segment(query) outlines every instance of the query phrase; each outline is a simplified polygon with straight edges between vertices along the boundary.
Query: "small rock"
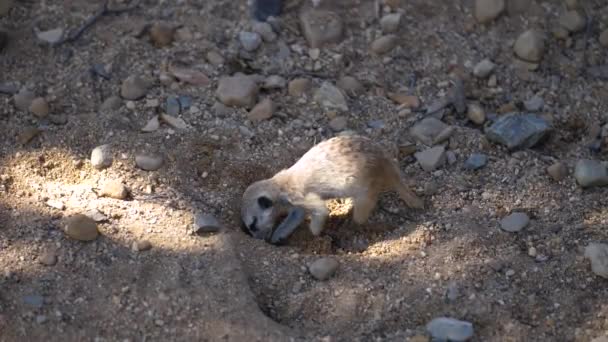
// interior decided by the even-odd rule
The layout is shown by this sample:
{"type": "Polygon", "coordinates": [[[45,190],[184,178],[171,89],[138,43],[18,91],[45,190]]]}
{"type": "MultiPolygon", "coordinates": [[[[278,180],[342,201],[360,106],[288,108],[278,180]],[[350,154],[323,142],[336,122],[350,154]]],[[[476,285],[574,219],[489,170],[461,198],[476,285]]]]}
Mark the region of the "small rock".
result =
{"type": "Polygon", "coordinates": [[[339,15],[331,11],[317,10],[308,10],[302,12],[299,17],[302,32],[311,48],[320,48],[326,45],[337,43],[342,39],[343,33],[343,23],[339,15]]]}
{"type": "Polygon", "coordinates": [[[170,126],[176,129],[186,129],[188,126],[186,122],[183,119],[179,118],[169,115],[161,113],[160,115],[160,119],[164,122],[168,124],[170,126]]]}
{"type": "Polygon", "coordinates": [[[47,266],[52,266],[56,264],[57,262],[57,255],[55,250],[51,249],[46,249],[48,250],[44,250],[38,257],[38,260],[40,264],[47,266]]]}
{"type": "Polygon", "coordinates": [[[41,308],[44,304],[44,299],[42,296],[34,294],[35,295],[27,295],[23,297],[23,301],[25,304],[34,308],[41,308]]]}
{"type": "Polygon", "coordinates": [[[216,94],[218,98],[224,105],[234,107],[245,107],[250,108],[255,104],[259,90],[258,86],[252,77],[248,77],[244,75],[236,75],[229,77],[224,77],[220,79],[216,94]]]}
{"type": "Polygon", "coordinates": [[[240,32],[239,35],[239,40],[241,44],[242,47],[247,51],[251,52],[257,50],[260,46],[262,42],[262,38],[259,33],[251,32],[240,32]]]}
{"type": "Polygon", "coordinates": [[[579,6],[578,0],[565,0],[566,8],[569,10],[573,10],[578,8],[579,6]]]}
{"type": "Polygon", "coordinates": [[[46,323],[48,319],[47,316],[43,315],[37,315],[36,318],[36,323],[38,324],[42,324],[46,323]]]}
{"type": "Polygon", "coordinates": [[[202,86],[209,85],[211,82],[209,78],[203,73],[199,71],[194,69],[174,67],[173,66],[169,68],[170,74],[181,82],[187,83],[196,86],[202,86]]]}
{"type": "Polygon", "coordinates": [[[522,33],[517,39],[514,45],[514,50],[517,56],[525,61],[531,62],[533,63],[540,62],[544,54],[545,46],[545,39],[544,34],[538,31],[534,30],[529,30],[522,33]]]}
{"type": "Polygon", "coordinates": [[[110,145],[102,145],[93,149],[91,156],[91,165],[96,169],[101,170],[107,168],[111,166],[113,162],[113,158],[110,145]]]}
{"type": "Polygon", "coordinates": [[[383,120],[371,120],[367,122],[367,126],[370,128],[375,129],[381,129],[385,127],[385,124],[383,120]]]}
{"type": "Polygon", "coordinates": [[[268,89],[282,89],[286,87],[287,83],[287,81],[282,76],[276,75],[272,75],[268,77],[264,80],[264,82],[261,88],[268,89]]]}
{"type": "Polygon", "coordinates": [[[61,28],[58,28],[49,30],[45,31],[39,32],[37,34],[38,39],[46,43],[53,44],[55,44],[59,42],[62,38],[64,34],[64,30],[61,28]]]}
{"type": "Polygon", "coordinates": [[[324,281],[332,277],[337,270],[339,266],[339,264],[337,260],[333,258],[329,257],[325,257],[317,260],[309,265],[308,268],[311,275],[317,280],[324,281]]]}
{"type": "Polygon", "coordinates": [[[152,245],[150,241],[146,240],[140,240],[142,241],[137,241],[133,242],[132,246],[132,250],[138,252],[150,250],[152,247],[152,245]]]}
{"type": "Polygon", "coordinates": [[[399,27],[401,19],[401,13],[391,13],[382,17],[380,21],[380,25],[383,32],[384,33],[393,33],[397,31],[399,27]]]}
{"type": "Polygon", "coordinates": [[[481,105],[477,103],[469,103],[467,109],[467,118],[474,123],[478,125],[482,125],[485,121],[486,120],[486,116],[485,111],[481,105]]]}
{"type": "Polygon", "coordinates": [[[564,28],[570,32],[575,33],[583,30],[586,26],[586,19],[582,14],[575,10],[571,10],[566,12],[560,16],[559,20],[559,24],[564,28]]]}
{"type": "Polygon", "coordinates": [[[266,120],[271,118],[275,111],[275,105],[271,99],[267,98],[257,104],[247,115],[248,119],[255,122],[266,120]]]}
{"type": "Polygon", "coordinates": [[[67,116],[64,114],[51,114],[50,116],[49,114],[49,119],[52,124],[59,125],[63,125],[67,124],[68,120],[67,116]]]}
{"type": "Polygon", "coordinates": [[[608,279],[608,245],[599,243],[591,243],[585,248],[584,257],[590,260],[592,272],[597,275],[608,279]]]}
{"type": "Polygon", "coordinates": [[[36,97],[34,93],[24,88],[12,97],[16,108],[21,111],[25,111],[29,110],[31,104],[36,97]]]}
{"type": "Polygon", "coordinates": [[[449,127],[449,126],[437,119],[433,117],[427,117],[421,121],[417,124],[410,128],[410,135],[415,139],[424,144],[428,146],[432,146],[437,137],[449,127]]]}
{"type": "Polygon", "coordinates": [[[165,112],[169,115],[174,115],[172,116],[178,115],[181,111],[180,105],[176,97],[174,96],[169,96],[166,101],[165,108],[165,112]]]}
{"type": "Polygon", "coordinates": [[[321,86],[316,92],[314,96],[314,100],[321,105],[326,108],[331,109],[336,109],[346,111],[348,110],[348,106],[345,98],[342,92],[335,86],[328,82],[324,82],[321,86]]]}
{"type": "Polygon", "coordinates": [[[537,112],[541,110],[544,106],[544,102],[543,98],[537,95],[536,95],[531,98],[525,101],[524,102],[524,106],[527,111],[532,112],[537,112]]]}
{"type": "Polygon", "coordinates": [[[308,91],[311,87],[312,83],[309,79],[303,78],[298,78],[289,82],[288,87],[288,91],[289,95],[295,97],[299,97],[301,96],[308,91]]]}
{"type": "Polygon", "coordinates": [[[497,18],[505,9],[505,0],[475,0],[475,17],[479,23],[487,23],[497,18]]]}
{"type": "Polygon", "coordinates": [[[396,35],[392,34],[382,36],[373,41],[371,45],[371,51],[376,54],[381,55],[385,54],[389,52],[394,49],[397,45],[398,40],[396,35]]]}
{"type": "Polygon", "coordinates": [[[150,27],[149,32],[150,38],[153,44],[157,47],[164,47],[169,45],[173,42],[174,38],[175,30],[168,25],[163,23],[157,22],[150,27]]]}
{"type": "Polygon", "coordinates": [[[261,21],[265,21],[270,19],[270,17],[277,17],[281,14],[283,7],[283,0],[251,0],[251,15],[256,19],[261,21]]]}
{"type": "Polygon", "coordinates": [[[122,104],[122,101],[120,97],[116,96],[112,96],[108,98],[101,104],[100,109],[100,111],[111,111],[119,109],[122,104]]]}
{"type": "Polygon", "coordinates": [[[348,121],[346,117],[342,116],[338,116],[329,121],[329,126],[333,131],[337,132],[342,131],[347,128],[348,121]]]}
{"type": "Polygon", "coordinates": [[[550,128],[547,122],[542,118],[533,114],[517,114],[513,113],[501,117],[492,124],[486,131],[486,135],[489,140],[505,145],[510,150],[530,148],[537,144],[540,140],[546,136],[550,128]]]}
{"type": "Polygon", "coordinates": [[[203,212],[197,212],[194,217],[194,233],[212,232],[216,232],[222,229],[222,225],[219,221],[214,215],[202,213],[203,212]]]}
{"type": "Polygon", "coordinates": [[[90,218],[82,214],[76,214],[64,220],[64,231],[70,238],[81,241],[91,241],[96,239],[99,234],[96,222],[90,218]]]}
{"type": "Polygon", "coordinates": [[[156,115],[152,118],[151,118],[141,130],[144,132],[151,132],[155,131],[159,129],[160,125],[159,119],[157,115],[156,115]]]}
{"type": "Polygon", "coordinates": [[[479,78],[487,78],[493,71],[496,66],[492,61],[488,59],[485,59],[480,62],[474,67],[473,72],[474,76],[475,76],[479,78]]]}
{"type": "Polygon", "coordinates": [[[102,187],[100,188],[99,195],[103,197],[108,197],[116,199],[122,200],[126,199],[129,193],[125,185],[120,181],[116,180],[112,180],[104,183],[102,187]]]}
{"type": "Polygon", "coordinates": [[[265,22],[259,22],[257,21],[253,23],[252,28],[253,31],[258,34],[262,37],[264,41],[269,42],[273,42],[277,39],[277,35],[272,28],[272,27],[269,23],[265,22]]]}
{"type": "Polygon", "coordinates": [[[583,159],[578,161],[575,167],[574,176],[578,184],[583,188],[599,186],[604,186],[608,185],[608,170],[603,164],[598,161],[594,160],[583,159]]]}
{"type": "Polygon", "coordinates": [[[336,86],[347,94],[352,95],[357,95],[361,94],[366,90],[363,86],[356,78],[349,76],[344,76],[338,80],[336,86]]]}
{"type": "Polygon", "coordinates": [[[519,232],[529,224],[530,220],[527,214],[519,212],[515,212],[503,218],[500,222],[501,229],[508,232],[519,232]]]}
{"type": "Polygon", "coordinates": [[[477,170],[483,167],[487,164],[487,159],[488,159],[486,155],[477,153],[474,153],[465,161],[464,168],[470,170],[477,170]]]}
{"type": "Polygon", "coordinates": [[[43,118],[49,115],[50,109],[48,104],[44,98],[38,97],[32,101],[29,107],[29,111],[37,117],[39,118],[43,118]]]}
{"type": "Polygon", "coordinates": [[[18,134],[16,140],[18,144],[24,145],[28,143],[33,139],[40,134],[41,130],[36,127],[26,127],[18,134]]]}
{"type": "Polygon", "coordinates": [[[401,105],[406,108],[418,108],[420,105],[420,101],[418,97],[413,95],[409,95],[405,93],[388,93],[388,97],[395,102],[401,105]]]}
{"type": "Polygon", "coordinates": [[[608,29],[604,29],[606,30],[602,31],[599,37],[599,43],[604,47],[608,47],[608,29]]]}
{"type": "Polygon", "coordinates": [[[101,222],[106,221],[108,220],[107,216],[106,216],[98,210],[96,209],[92,209],[86,212],[85,211],[85,215],[89,217],[95,221],[96,222],[101,222]]]}
{"type": "Polygon", "coordinates": [[[474,331],[472,323],[451,318],[445,317],[440,317],[434,319],[426,325],[426,329],[434,339],[441,341],[451,341],[455,342],[466,341],[473,337],[474,331]]]}
{"type": "Polygon", "coordinates": [[[64,210],[65,208],[65,204],[62,202],[58,200],[51,200],[53,199],[46,201],[46,205],[52,208],[60,210],[64,210]]]}
{"type": "Polygon", "coordinates": [[[213,65],[216,66],[220,66],[224,64],[225,63],[225,59],[224,58],[219,52],[215,51],[208,51],[206,55],[207,61],[213,65]]]}
{"type": "Polygon", "coordinates": [[[159,156],[155,155],[148,155],[140,154],[135,157],[135,161],[137,166],[141,169],[147,171],[156,171],[162,166],[163,162],[163,158],[159,156]]]}
{"type": "Polygon", "coordinates": [[[440,167],[441,167],[446,160],[446,152],[444,146],[438,146],[423,150],[425,151],[415,153],[415,157],[424,171],[431,172],[440,167]]]}
{"type": "Polygon", "coordinates": [[[554,180],[558,182],[562,180],[568,175],[568,171],[566,166],[564,164],[560,162],[556,162],[547,168],[547,172],[553,179],[554,180]]]}
{"type": "Polygon", "coordinates": [[[148,90],[149,85],[145,80],[137,76],[131,76],[124,80],[121,86],[121,94],[122,98],[129,100],[137,100],[145,96],[148,90]]]}

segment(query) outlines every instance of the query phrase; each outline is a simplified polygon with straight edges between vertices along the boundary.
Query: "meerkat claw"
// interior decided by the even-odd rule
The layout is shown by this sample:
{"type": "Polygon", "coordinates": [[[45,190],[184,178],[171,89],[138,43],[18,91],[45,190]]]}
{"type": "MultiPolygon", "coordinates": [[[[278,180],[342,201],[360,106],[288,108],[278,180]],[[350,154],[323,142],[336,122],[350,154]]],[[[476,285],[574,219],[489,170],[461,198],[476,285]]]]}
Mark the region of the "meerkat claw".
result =
{"type": "Polygon", "coordinates": [[[280,224],[272,235],[270,242],[273,244],[282,244],[295,230],[305,219],[305,209],[298,207],[294,207],[289,210],[288,216],[280,224]]]}

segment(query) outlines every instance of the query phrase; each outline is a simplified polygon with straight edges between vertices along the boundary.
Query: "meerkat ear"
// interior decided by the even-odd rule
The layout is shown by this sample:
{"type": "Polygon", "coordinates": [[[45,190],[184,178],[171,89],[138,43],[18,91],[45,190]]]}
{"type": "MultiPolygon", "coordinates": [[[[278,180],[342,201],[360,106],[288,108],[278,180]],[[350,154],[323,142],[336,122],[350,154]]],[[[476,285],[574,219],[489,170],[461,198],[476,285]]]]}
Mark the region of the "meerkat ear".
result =
{"type": "Polygon", "coordinates": [[[257,202],[258,200],[258,205],[263,209],[267,209],[273,206],[273,201],[267,197],[265,196],[260,196],[262,197],[258,197],[257,202]]]}

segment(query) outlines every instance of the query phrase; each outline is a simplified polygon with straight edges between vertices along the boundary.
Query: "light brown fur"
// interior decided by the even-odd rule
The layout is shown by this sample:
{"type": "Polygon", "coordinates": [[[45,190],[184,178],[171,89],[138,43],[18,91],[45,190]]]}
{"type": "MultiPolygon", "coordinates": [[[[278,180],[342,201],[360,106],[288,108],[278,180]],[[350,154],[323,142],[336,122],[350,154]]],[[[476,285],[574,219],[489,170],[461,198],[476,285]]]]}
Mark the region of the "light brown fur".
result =
{"type": "Polygon", "coordinates": [[[320,235],[328,215],[325,200],[336,198],[353,198],[353,219],[358,225],[366,222],[376,206],[379,194],[386,191],[396,191],[404,202],[411,208],[424,208],[424,202],[404,184],[402,175],[395,161],[378,145],[371,140],[361,136],[350,135],[331,138],[314,146],[292,166],[275,174],[272,178],[253,183],[244,193],[242,204],[242,219],[247,226],[256,218],[260,236],[267,236],[274,226],[279,216],[284,214],[289,205],[303,207],[310,216],[310,229],[313,235],[320,235]],[[271,210],[263,210],[257,204],[257,199],[262,195],[281,205],[271,210]]]}

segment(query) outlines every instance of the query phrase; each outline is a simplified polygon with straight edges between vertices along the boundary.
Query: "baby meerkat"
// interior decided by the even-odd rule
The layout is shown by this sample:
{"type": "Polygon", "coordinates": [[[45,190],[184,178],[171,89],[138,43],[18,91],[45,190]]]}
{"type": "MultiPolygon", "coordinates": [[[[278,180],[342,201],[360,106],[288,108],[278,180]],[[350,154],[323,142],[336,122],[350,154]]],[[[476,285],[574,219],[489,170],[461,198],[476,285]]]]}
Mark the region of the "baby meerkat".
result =
{"type": "Polygon", "coordinates": [[[273,177],[255,182],[248,187],[242,197],[241,217],[244,231],[255,238],[266,240],[274,244],[282,242],[303,222],[306,215],[310,216],[309,230],[316,236],[320,234],[329,215],[325,200],[337,198],[351,198],[353,202],[353,221],[358,224],[365,223],[375,207],[380,193],[387,191],[396,191],[408,207],[421,209],[425,206],[423,200],[407,187],[402,174],[396,162],[378,145],[368,138],[355,135],[333,137],[314,146],[289,168],[276,173],[273,177]],[[274,231],[275,223],[287,214],[287,216],[274,231]]]}

